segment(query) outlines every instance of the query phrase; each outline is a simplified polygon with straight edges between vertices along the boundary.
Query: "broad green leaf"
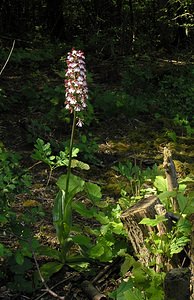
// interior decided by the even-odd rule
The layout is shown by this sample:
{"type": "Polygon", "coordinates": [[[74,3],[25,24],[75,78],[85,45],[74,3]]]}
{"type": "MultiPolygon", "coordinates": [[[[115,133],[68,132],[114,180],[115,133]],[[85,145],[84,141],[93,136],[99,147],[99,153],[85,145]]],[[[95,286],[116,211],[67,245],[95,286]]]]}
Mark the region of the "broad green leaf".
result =
{"type": "Polygon", "coordinates": [[[71,164],[71,168],[79,168],[83,170],[89,170],[90,168],[91,167],[87,164],[81,161],[74,159],[72,159],[71,164]]]}
{"type": "Polygon", "coordinates": [[[65,199],[65,192],[62,190],[60,190],[57,194],[55,200],[54,199],[53,215],[53,219],[54,223],[56,220],[56,222],[60,220],[61,222],[63,219],[63,213],[64,207],[61,205],[64,203],[65,199]]]}
{"type": "MultiPolygon", "coordinates": [[[[127,297],[126,299],[124,293],[132,289],[133,287],[133,282],[130,280],[126,281],[122,281],[118,288],[114,291],[109,294],[109,297],[115,300],[129,300],[127,297]]],[[[133,300],[134,300],[134,298],[130,299],[133,300]]]]}
{"type": "Polygon", "coordinates": [[[189,203],[189,199],[181,193],[178,193],[177,198],[179,206],[181,212],[184,213],[185,210],[189,203]]]}
{"type": "Polygon", "coordinates": [[[49,262],[45,264],[40,267],[41,275],[42,273],[43,278],[48,279],[55,273],[56,273],[61,270],[64,265],[64,264],[57,262],[49,262]]]}
{"type": "Polygon", "coordinates": [[[180,192],[184,192],[187,186],[186,184],[182,183],[180,184],[179,185],[179,189],[178,187],[179,191],[180,192]]]}
{"type": "Polygon", "coordinates": [[[4,215],[0,215],[0,223],[7,223],[8,220],[7,219],[4,215]]]}
{"type": "Polygon", "coordinates": [[[26,241],[21,240],[20,242],[21,250],[22,255],[28,257],[32,257],[32,252],[31,243],[30,243],[26,241]]]}
{"type": "Polygon", "coordinates": [[[98,212],[94,215],[97,221],[98,221],[103,225],[110,223],[109,222],[109,220],[108,216],[107,216],[102,212],[98,212]]]}
{"type": "Polygon", "coordinates": [[[113,229],[112,227],[112,232],[114,232],[114,233],[119,235],[120,234],[122,233],[123,229],[123,224],[120,222],[121,223],[111,222],[113,229]]]}
{"type": "Polygon", "coordinates": [[[176,191],[167,191],[160,193],[158,196],[158,198],[163,202],[165,202],[167,200],[171,197],[176,197],[177,193],[176,191]]]}
{"type": "Polygon", "coordinates": [[[0,257],[4,256],[5,250],[5,248],[3,244],[1,242],[0,245],[0,257]]]}
{"type": "Polygon", "coordinates": [[[51,248],[48,246],[40,246],[38,249],[38,254],[40,255],[47,256],[53,258],[57,260],[60,260],[61,258],[60,252],[58,250],[51,248]]]}
{"type": "Polygon", "coordinates": [[[15,259],[18,265],[22,265],[24,262],[24,257],[22,253],[20,252],[22,251],[17,250],[15,254],[15,259]]]}
{"type": "Polygon", "coordinates": [[[134,258],[132,256],[128,255],[125,257],[125,259],[122,265],[121,266],[121,274],[124,276],[129,270],[133,265],[134,261],[134,258]]]}
{"type": "Polygon", "coordinates": [[[72,153],[72,157],[77,157],[77,155],[79,152],[79,148],[75,148],[73,147],[72,153]]]}
{"type": "MultiPolygon", "coordinates": [[[[73,196],[77,193],[81,191],[83,191],[84,187],[84,183],[85,183],[81,178],[72,174],[70,174],[69,184],[69,188],[68,192],[71,193],[73,192],[73,196]]],[[[60,176],[57,182],[57,186],[58,186],[60,190],[64,190],[65,192],[66,186],[67,175],[65,174],[60,176]]]]}
{"type": "Polygon", "coordinates": [[[0,244],[0,257],[7,256],[11,256],[12,254],[12,252],[1,243],[0,244]]]}
{"type": "Polygon", "coordinates": [[[133,288],[133,289],[125,291],[123,295],[124,295],[124,299],[127,300],[144,300],[145,298],[144,293],[142,293],[139,289],[135,288],[133,288]]]}
{"type": "Polygon", "coordinates": [[[165,178],[162,176],[156,176],[154,183],[154,185],[157,189],[158,191],[163,192],[167,191],[167,183],[166,178],[165,178]]]}
{"type": "Polygon", "coordinates": [[[192,226],[190,221],[186,218],[180,218],[177,224],[177,228],[178,232],[180,232],[186,236],[190,236],[191,230],[191,226],[192,226]]]}
{"type": "Polygon", "coordinates": [[[81,246],[85,246],[87,249],[91,248],[92,244],[90,238],[84,235],[77,235],[73,237],[72,236],[72,240],[76,243],[81,246]]]}
{"type": "Polygon", "coordinates": [[[194,197],[190,198],[189,196],[188,201],[188,203],[185,209],[184,210],[184,214],[190,215],[194,213],[194,197]]]}
{"type": "Polygon", "coordinates": [[[99,243],[100,244],[97,244],[93,247],[90,249],[89,253],[91,258],[98,258],[104,254],[104,249],[103,245],[99,243]]]}
{"type": "Polygon", "coordinates": [[[55,156],[51,155],[53,156],[51,156],[48,158],[52,161],[53,160],[55,160],[55,156]]]}
{"type": "Polygon", "coordinates": [[[86,205],[82,203],[78,202],[73,202],[72,204],[72,208],[82,216],[88,218],[93,218],[94,216],[97,212],[96,208],[94,208],[94,207],[90,209],[86,208],[86,205]]]}
{"type": "Polygon", "coordinates": [[[53,215],[53,219],[57,234],[57,236],[60,242],[60,244],[63,244],[68,237],[71,229],[72,223],[72,214],[71,201],[67,198],[66,200],[65,198],[65,192],[62,190],[60,190],[57,195],[54,202],[53,215]]]}
{"type": "Polygon", "coordinates": [[[89,199],[93,201],[94,203],[99,201],[102,197],[101,188],[96,184],[90,182],[86,182],[84,188],[88,195],[89,199]]]}
{"type": "Polygon", "coordinates": [[[24,257],[24,259],[23,263],[19,265],[20,264],[16,263],[15,256],[13,259],[11,258],[9,263],[10,269],[14,274],[24,274],[29,270],[33,268],[33,265],[31,259],[24,257]]]}
{"type": "Polygon", "coordinates": [[[70,267],[79,272],[83,272],[84,270],[88,269],[89,265],[89,263],[87,262],[78,262],[74,261],[76,262],[67,261],[66,264],[70,267]]]}
{"type": "Polygon", "coordinates": [[[105,235],[110,228],[110,222],[109,224],[103,225],[101,226],[100,231],[102,235],[105,235]]]}
{"type": "Polygon", "coordinates": [[[181,179],[179,181],[180,184],[185,183],[185,184],[189,183],[193,183],[194,182],[194,178],[190,177],[185,177],[187,178],[181,179]]]}
{"type": "Polygon", "coordinates": [[[156,216],[156,217],[155,219],[145,218],[144,218],[138,223],[141,224],[147,225],[152,227],[156,226],[160,223],[168,220],[164,217],[166,216],[162,216],[162,215],[160,216],[156,216]]]}

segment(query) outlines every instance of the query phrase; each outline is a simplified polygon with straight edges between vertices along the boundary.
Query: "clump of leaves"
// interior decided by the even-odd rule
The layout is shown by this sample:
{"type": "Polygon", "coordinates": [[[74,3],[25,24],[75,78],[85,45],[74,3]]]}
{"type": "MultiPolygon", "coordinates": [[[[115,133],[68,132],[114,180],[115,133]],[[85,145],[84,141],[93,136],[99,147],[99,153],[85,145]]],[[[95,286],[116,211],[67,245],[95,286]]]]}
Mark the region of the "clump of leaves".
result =
{"type": "Polygon", "coordinates": [[[30,187],[31,183],[31,178],[27,171],[23,169],[22,168],[20,164],[21,156],[18,154],[7,150],[3,147],[1,147],[0,150],[0,194],[2,198],[5,201],[11,201],[11,195],[15,193],[20,193],[18,192],[24,191],[30,187]]]}
{"type": "MultiPolygon", "coordinates": [[[[47,184],[47,186],[49,182],[53,171],[54,170],[59,167],[65,166],[67,167],[68,166],[69,158],[69,149],[67,148],[66,147],[65,151],[60,151],[58,155],[53,155],[50,143],[49,142],[45,143],[42,139],[38,138],[35,145],[35,149],[32,155],[32,158],[36,160],[41,161],[48,165],[50,170],[49,173],[47,184]]],[[[76,168],[76,167],[87,170],[89,169],[89,165],[80,161],[76,159],[72,159],[71,164],[71,168],[76,168]]],[[[77,156],[79,152],[79,148],[73,148],[72,155],[73,158],[77,156]]]]}
{"type": "Polygon", "coordinates": [[[143,266],[140,262],[135,260],[131,255],[126,254],[124,262],[121,267],[121,274],[123,278],[121,283],[118,288],[109,295],[111,299],[118,300],[164,300],[163,282],[165,274],[162,272],[158,273],[149,267],[143,266]]]}

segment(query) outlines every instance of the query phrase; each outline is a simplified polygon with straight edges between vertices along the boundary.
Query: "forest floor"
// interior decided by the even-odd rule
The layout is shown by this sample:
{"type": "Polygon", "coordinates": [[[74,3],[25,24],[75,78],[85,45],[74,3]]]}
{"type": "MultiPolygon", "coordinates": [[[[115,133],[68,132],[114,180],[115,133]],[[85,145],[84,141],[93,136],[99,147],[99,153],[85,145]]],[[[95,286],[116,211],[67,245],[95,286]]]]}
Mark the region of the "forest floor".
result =
{"type": "MultiPolygon", "coordinates": [[[[103,198],[110,197],[116,202],[119,198],[122,186],[122,181],[117,172],[111,168],[119,162],[129,161],[144,168],[151,167],[155,164],[162,165],[163,155],[163,147],[167,145],[172,149],[173,157],[176,167],[178,176],[184,176],[193,172],[194,166],[193,138],[187,137],[177,132],[177,139],[174,143],[166,134],[167,129],[172,127],[171,121],[165,118],[160,120],[150,119],[146,116],[138,117],[134,119],[127,119],[123,116],[118,116],[118,118],[110,119],[100,123],[94,130],[93,135],[97,137],[99,149],[95,155],[98,159],[98,163],[91,164],[89,171],[82,172],[82,176],[86,179],[99,184],[102,186],[103,198]]],[[[4,145],[8,148],[18,152],[23,156],[23,165],[28,168],[33,178],[33,183],[29,194],[18,195],[16,200],[15,209],[20,211],[23,203],[28,200],[34,200],[42,205],[46,215],[36,227],[36,236],[40,239],[43,244],[56,248],[59,246],[57,241],[55,232],[52,221],[52,214],[53,200],[56,194],[56,190],[55,183],[58,177],[64,170],[53,172],[50,183],[46,186],[48,174],[48,168],[43,164],[37,164],[31,159],[32,150],[31,145],[25,143],[24,132],[19,123],[17,123],[18,115],[7,116],[5,113],[1,120],[2,124],[1,127],[4,145]]],[[[109,291],[113,291],[120,281],[119,272],[121,261],[117,259],[111,263],[107,264],[100,263],[94,266],[95,272],[87,272],[85,275],[67,266],[52,277],[48,283],[50,289],[67,300],[73,299],[82,300],[88,299],[80,287],[81,283],[86,279],[92,282],[101,292],[107,295],[109,291]]],[[[43,289],[36,292],[32,298],[21,294],[12,295],[6,290],[1,294],[0,298],[7,299],[32,299],[36,300],[43,299],[48,300],[54,297],[43,289]]],[[[81,217],[75,214],[76,223],[86,222],[81,217]]],[[[42,260],[38,261],[41,265],[42,260]]]]}
{"type": "MultiPolygon", "coordinates": [[[[191,173],[194,173],[194,151],[193,146],[194,138],[191,136],[186,136],[185,132],[182,128],[178,127],[169,119],[161,117],[157,119],[151,117],[147,114],[128,119],[125,115],[119,115],[113,118],[110,117],[92,125],[89,130],[95,138],[98,145],[98,149],[94,155],[94,161],[90,163],[90,170],[75,173],[81,175],[85,179],[99,184],[102,188],[102,196],[104,199],[108,197],[116,203],[120,196],[124,183],[121,176],[112,168],[120,162],[124,163],[128,161],[145,169],[155,165],[162,166],[163,156],[163,149],[166,145],[171,149],[177,172],[179,177],[184,177],[191,173]],[[172,130],[176,133],[176,137],[169,135],[172,130]]],[[[18,212],[25,209],[23,204],[28,200],[32,200],[41,205],[46,216],[35,226],[35,232],[38,239],[44,244],[55,248],[59,247],[52,219],[52,213],[53,201],[57,191],[55,183],[61,173],[67,171],[63,168],[53,172],[49,185],[47,185],[48,173],[49,171],[46,165],[42,163],[37,164],[31,157],[33,149],[33,145],[26,140],[28,128],[24,127],[20,120],[28,119],[22,106],[17,108],[17,101],[15,107],[9,112],[4,111],[1,115],[0,124],[0,139],[6,148],[22,155],[22,166],[28,169],[32,177],[32,185],[29,193],[17,195],[14,208],[18,212]]],[[[94,286],[98,288],[100,292],[106,295],[113,290],[119,285],[121,279],[119,274],[120,270],[121,261],[118,259],[110,263],[98,263],[88,272],[82,273],[66,266],[61,271],[54,275],[47,283],[50,289],[62,297],[66,300],[84,300],[88,299],[81,288],[81,284],[85,280],[92,282],[94,286]]],[[[25,293],[15,294],[7,290],[4,283],[0,288],[0,298],[5,300],[12,299],[21,299],[46,300],[53,299],[53,296],[47,291],[41,289],[36,291],[32,297],[25,293]]],[[[12,87],[11,82],[15,80],[13,73],[6,88],[19,90],[20,80],[16,80],[16,85],[12,87]]],[[[76,214],[72,216],[76,222],[80,224],[86,221],[76,214]]],[[[40,266],[45,260],[37,258],[40,266]]],[[[22,68],[18,73],[22,74],[22,68]]],[[[39,116],[35,116],[38,121],[39,116]]],[[[66,138],[66,132],[63,137],[66,138]]]]}

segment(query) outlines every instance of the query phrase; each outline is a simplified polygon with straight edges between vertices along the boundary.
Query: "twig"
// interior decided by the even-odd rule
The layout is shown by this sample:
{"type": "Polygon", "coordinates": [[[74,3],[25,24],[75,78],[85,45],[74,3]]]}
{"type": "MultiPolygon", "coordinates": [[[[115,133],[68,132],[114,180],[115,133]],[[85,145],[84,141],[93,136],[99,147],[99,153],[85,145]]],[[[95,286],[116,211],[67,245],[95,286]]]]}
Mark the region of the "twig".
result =
{"type": "Polygon", "coordinates": [[[44,279],[41,273],[36,257],[34,252],[33,251],[33,256],[37,270],[42,283],[44,285],[45,289],[45,293],[48,293],[55,298],[60,300],[64,300],[65,298],[66,297],[62,297],[58,295],[49,288],[44,279]]]}
{"type": "Polygon", "coordinates": [[[42,163],[42,161],[39,161],[37,162],[28,168],[28,170],[32,169],[33,168],[37,165],[42,163]]]}
{"type": "Polygon", "coordinates": [[[98,281],[102,281],[102,277],[104,279],[108,278],[108,277],[115,269],[116,268],[117,268],[119,263],[121,262],[121,258],[119,257],[109,265],[104,268],[104,269],[99,272],[98,273],[96,277],[91,281],[94,284],[98,282],[98,281]]]}
{"type": "MultiPolygon", "coordinates": [[[[69,277],[62,280],[54,285],[50,288],[52,290],[58,286],[75,277],[75,275],[71,276],[69,276],[69,277]]],[[[47,294],[47,291],[43,293],[34,299],[35,300],[39,300],[40,299],[47,294]]]]}
{"type": "Polygon", "coordinates": [[[12,54],[15,44],[15,40],[14,39],[12,46],[12,47],[9,54],[7,59],[5,63],[0,72],[0,75],[2,75],[2,73],[4,70],[12,54]]]}

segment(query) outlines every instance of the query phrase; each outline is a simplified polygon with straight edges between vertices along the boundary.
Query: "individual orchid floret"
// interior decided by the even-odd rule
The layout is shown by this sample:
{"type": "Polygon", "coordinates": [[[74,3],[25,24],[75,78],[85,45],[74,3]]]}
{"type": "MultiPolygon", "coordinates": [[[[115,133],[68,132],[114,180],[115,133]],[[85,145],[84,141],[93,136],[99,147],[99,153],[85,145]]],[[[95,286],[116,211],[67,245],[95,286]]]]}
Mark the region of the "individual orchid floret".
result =
{"type": "MultiPolygon", "coordinates": [[[[68,53],[66,62],[68,67],[66,73],[65,86],[66,92],[65,96],[66,96],[65,106],[71,113],[74,112],[78,112],[82,111],[86,108],[87,104],[86,103],[88,96],[88,91],[86,79],[85,57],[83,52],[79,50],[72,49],[72,51],[68,53]]],[[[83,122],[81,119],[78,119],[77,126],[82,126],[83,122]]]]}

